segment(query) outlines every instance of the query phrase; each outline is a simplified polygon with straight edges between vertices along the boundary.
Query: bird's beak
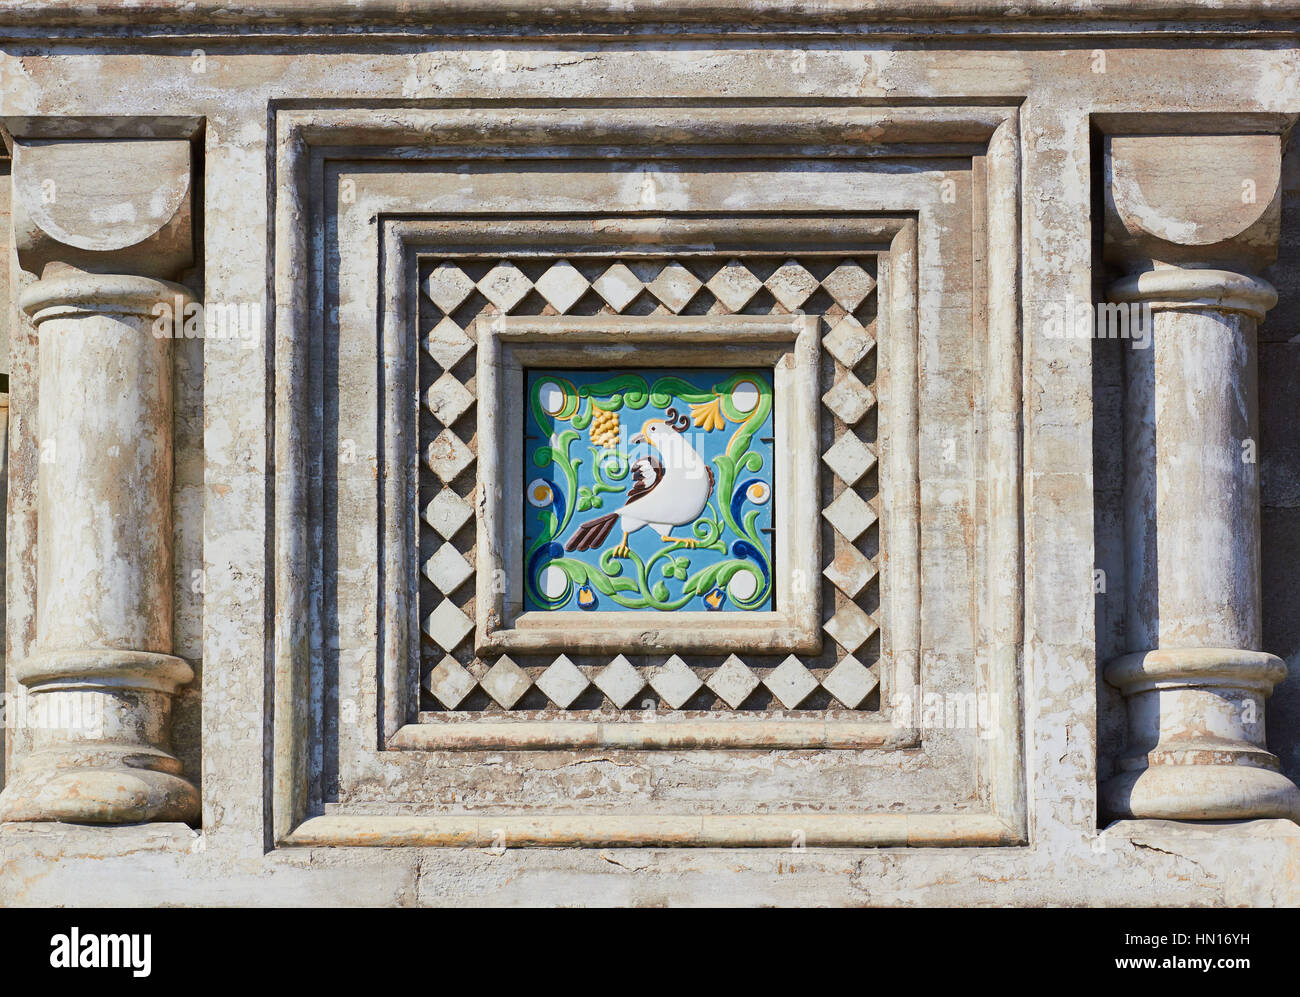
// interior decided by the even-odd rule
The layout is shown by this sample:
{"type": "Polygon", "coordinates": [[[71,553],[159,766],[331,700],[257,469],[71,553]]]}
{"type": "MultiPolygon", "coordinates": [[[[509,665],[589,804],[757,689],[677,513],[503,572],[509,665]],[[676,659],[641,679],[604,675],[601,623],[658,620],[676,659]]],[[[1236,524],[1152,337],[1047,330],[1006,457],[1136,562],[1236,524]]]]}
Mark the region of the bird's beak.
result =
{"type": "Polygon", "coordinates": [[[643,425],[641,431],[631,438],[630,443],[633,445],[640,444],[644,444],[658,449],[658,445],[648,437],[647,431],[651,425],[660,424],[662,420],[651,419],[646,421],[643,425]]]}

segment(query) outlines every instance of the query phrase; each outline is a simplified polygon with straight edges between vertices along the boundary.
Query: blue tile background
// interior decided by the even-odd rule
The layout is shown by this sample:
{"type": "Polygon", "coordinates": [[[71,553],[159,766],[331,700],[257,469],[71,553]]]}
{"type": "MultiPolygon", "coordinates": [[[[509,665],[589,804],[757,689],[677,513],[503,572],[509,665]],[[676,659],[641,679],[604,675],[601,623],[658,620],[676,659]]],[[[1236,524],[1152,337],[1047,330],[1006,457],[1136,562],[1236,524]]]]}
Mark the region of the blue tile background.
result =
{"type": "MultiPolygon", "coordinates": [[[[723,527],[715,543],[724,547],[687,549],[663,542],[653,527],[643,527],[628,538],[633,559],[614,559],[607,554],[623,537],[617,522],[604,542],[594,550],[567,553],[562,547],[583,523],[620,509],[631,485],[630,462],[655,451],[642,443],[630,448],[628,442],[648,419],[666,419],[669,407],[687,416],[699,395],[662,379],[667,376],[711,397],[742,379],[762,385],[762,393],[771,399],[771,371],[689,368],[666,370],[532,370],[527,372],[524,486],[526,605],[527,610],[585,609],[600,613],[634,609],[747,611],[772,610],[773,408],[759,419],[763,398],[748,419],[708,431],[693,425],[683,435],[713,470],[715,483],[708,505],[693,529],[715,522],[723,527]],[[614,406],[618,419],[618,442],[612,450],[592,442],[594,401],[614,406]],[[732,526],[721,508],[729,443],[753,424],[747,447],[736,439],[732,456],[743,461],[734,478],[729,510],[734,510],[732,526]],[[545,413],[538,390],[548,385],[564,386],[567,404],[555,416],[545,413]],[[744,605],[737,605],[752,579],[755,588],[744,605]],[[568,511],[568,520],[556,536],[547,537],[568,511]],[[573,479],[565,471],[564,451],[568,453],[573,479]],[[543,592],[548,588],[557,597],[548,602],[543,592]]],[[[683,539],[697,535],[690,525],[673,528],[672,535],[683,539]]],[[[600,420],[608,431],[609,415],[600,420]]]]}

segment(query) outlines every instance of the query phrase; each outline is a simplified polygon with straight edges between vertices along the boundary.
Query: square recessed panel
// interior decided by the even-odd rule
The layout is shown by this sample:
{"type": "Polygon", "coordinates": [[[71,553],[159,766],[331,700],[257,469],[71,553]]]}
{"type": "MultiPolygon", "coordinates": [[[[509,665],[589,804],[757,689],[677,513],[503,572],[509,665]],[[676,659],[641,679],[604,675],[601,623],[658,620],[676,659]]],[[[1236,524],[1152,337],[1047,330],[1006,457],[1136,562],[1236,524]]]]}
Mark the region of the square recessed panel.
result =
{"type": "Polygon", "coordinates": [[[527,611],[587,610],[594,613],[703,611],[746,612],[773,610],[774,395],[771,369],[529,369],[525,378],[524,501],[524,578],[527,611]]]}
{"type": "MultiPolygon", "coordinates": [[[[359,703],[361,728],[330,720],[317,740],[276,755],[277,782],[310,801],[330,780],[313,777],[300,760],[337,751],[337,808],[357,836],[376,837],[364,821],[379,808],[430,822],[453,821],[480,837],[502,825],[513,843],[779,844],[810,821],[808,840],[840,845],[929,841],[928,820],[947,844],[960,836],[986,845],[1003,832],[979,822],[990,805],[998,816],[1024,783],[993,758],[987,766],[950,732],[920,733],[895,725],[887,694],[918,682],[920,579],[930,561],[919,556],[919,461],[936,432],[963,431],[969,411],[945,405],[956,381],[919,378],[916,358],[969,334],[975,318],[966,288],[954,288],[941,320],[925,310],[927,282],[951,258],[965,268],[978,232],[1001,231],[1004,244],[983,256],[1014,261],[1015,158],[1018,131],[1013,123],[988,158],[988,176],[1011,178],[1012,190],[993,184],[978,204],[1000,205],[1002,224],[975,228],[968,196],[944,207],[932,178],[872,161],[829,161],[811,186],[804,164],[748,160],[697,179],[682,167],[693,211],[652,220],[657,245],[718,247],[686,264],[705,286],[676,314],[665,314],[645,287],[627,305],[635,314],[608,314],[594,288],[565,311],[538,290],[501,316],[473,291],[451,319],[472,342],[452,373],[477,398],[449,428],[476,459],[449,484],[417,462],[447,426],[426,404],[444,364],[422,364],[419,378],[369,378],[446,317],[425,294],[413,322],[393,323],[413,296],[393,275],[441,263],[448,246],[466,250],[459,264],[477,281],[505,258],[536,282],[563,257],[592,282],[622,260],[649,274],[643,235],[629,243],[627,225],[592,223],[609,216],[605,169],[558,165],[544,189],[530,160],[514,180],[508,163],[443,170],[424,187],[409,162],[383,192],[382,210],[406,212],[381,230],[357,213],[340,212],[339,284],[382,307],[338,310],[340,358],[359,374],[337,384],[338,437],[373,439],[376,397],[384,407],[380,478],[360,462],[339,470],[338,530],[364,544],[379,523],[370,570],[339,579],[338,695],[359,703]],[[776,399],[773,508],[776,609],[762,612],[528,610],[524,580],[528,371],[704,368],[770,370],[776,399]],[[768,286],[711,299],[720,268],[740,249],[773,250],[741,261],[764,284],[791,254],[815,278],[863,245],[889,247],[889,256],[862,268],[881,278],[882,297],[854,316],[875,341],[851,373],[880,397],[880,417],[848,429],[821,399],[847,372],[821,342],[843,317],[825,282],[789,316],[768,286]],[[821,513],[846,487],[821,457],[848,431],[877,449],[881,473],[852,488],[883,517],[880,527],[855,531],[858,552],[872,561],[881,548],[881,578],[850,594],[821,575],[850,541],[821,513]],[[444,599],[474,620],[474,640],[461,640],[451,655],[479,684],[449,709],[424,684],[446,651],[416,628],[444,599]],[[867,672],[841,688],[831,666],[850,659],[822,627],[854,598],[883,626],[855,655],[867,672]],[[410,576],[448,543],[476,569],[450,596],[410,576]],[[823,685],[800,699],[806,679],[782,690],[798,705],[788,709],[766,681],[791,654],[823,685]],[[717,803],[719,752],[735,750],[752,775],[722,807],[717,803]],[[465,188],[501,217],[419,218],[465,188]],[[567,654],[589,684],[575,692],[553,686],[563,709],[536,681],[567,654]],[[519,693],[486,679],[505,655],[533,685],[519,693]],[[443,491],[474,512],[455,530],[433,503],[443,491]],[[430,525],[413,547],[406,496],[418,494],[430,525]],[[556,813],[555,781],[587,772],[587,780],[556,813]],[[673,655],[706,685],[669,687],[673,655]],[[714,204],[756,206],[755,196],[774,210],[714,218],[714,204]],[[580,765],[619,751],[617,780],[580,765]],[[915,214],[877,219],[896,202],[925,210],[920,242],[915,214]],[[511,215],[515,192],[524,211],[546,202],[546,217],[511,215]],[[423,658],[419,704],[409,689],[416,659],[423,658]],[[503,763],[514,788],[498,794],[493,778],[503,763]],[[878,773],[906,769],[907,793],[878,773]],[[775,212],[811,200],[808,219],[775,212]],[[562,201],[590,209],[571,217],[550,207],[562,201]],[[416,382],[424,392],[417,426],[411,416],[416,382]],[[918,433],[920,411],[937,419],[928,436],[918,433]],[[799,800],[815,800],[826,813],[807,815],[799,800]],[[873,212],[836,214],[847,203],[873,212]],[[375,616],[377,580],[385,612],[375,616]],[[430,758],[440,768],[431,794],[430,758]],[[630,666],[613,681],[615,659],[630,666]]],[[[975,633],[948,624],[947,608],[961,616],[969,599],[931,608],[940,629],[936,687],[964,689],[975,633]]],[[[983,502],[944,511],[1005,544],[1018,519],[983,502]]],[[[1016,689],[1017,654],[993,655],[999,689],[1016,689]]],[[[988,342],[1002,357],[1017,328],[990,322],[988,342]]],[[[307,659],[275,675],[289,690],[312,675],[307,659]]],[[[277,364],[277,391],[295,389],[298,367],[277,364]]],[[[306,350],[315,316],[307,309],[292,327],[306,350]]],[[[277,697],[277,731],[298,722],[277,697]]],[[[961,560],[960,589],[984,582],[961,560]]],[[[1023,739],[1008,736],[990,745],[1013,752],[1023,739]]],[[[961,531],[943,529],[930,538],[942,546],[961,531]]],[[[277,827],[293,827],[293,814],[277,812],[277,827]]],[[[315,578],[286,559],[285,571],[315,578]]]]}

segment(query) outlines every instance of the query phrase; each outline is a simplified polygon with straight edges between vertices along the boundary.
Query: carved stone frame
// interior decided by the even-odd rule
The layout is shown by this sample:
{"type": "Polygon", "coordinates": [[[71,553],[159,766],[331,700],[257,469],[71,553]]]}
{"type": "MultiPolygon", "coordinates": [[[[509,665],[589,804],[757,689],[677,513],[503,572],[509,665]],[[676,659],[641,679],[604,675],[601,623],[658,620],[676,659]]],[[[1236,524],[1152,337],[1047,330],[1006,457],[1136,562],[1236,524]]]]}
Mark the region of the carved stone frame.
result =
{"type": "MultiPolygon", "coordinates": [[[[1020,679],[1023,638],[1023,543],[1021,495],[1021,367],[1019,305],[1019,118],[1014,107],[821,108],[737,106],[682,107],[672,126],[677,150],[711,148],[715,155],[753,156],[755,148],[780,146],[802,155],[974,155],[975,196],[983,206],[982,257],[976,253],[982,286],[998,289],[978,307],[988,403],[983,417],[984,465],[981,515],[986,536],[976,568],[990,598],[981,605],[976,669],[991,694],[1004,736],[991,743],[976,776],[987,809],[944,813],[563,814],[461,815],[323,812],[313,785],[312,671],[321,654],[313,607],[321,601],[311,452],[313,353],[323,322],[319,296],[322,166],[329,158],[389,148],[394,158],[448,156],[554,155],[565,142],[592,149],[627,143],[663,150],[660,130],[617,108],[531,108],[523,119],[510,108],[469,110],[427,107],[278,109],[275,181],[275,510],[273,523],[276,588],[273,644],[271,837],[281,845],[487,845],[504,834],[510,845],[787,846],[796,829],[809,845],[1014,844],[1026,841],[1020,679]]],[[[366,765],[435,745],[402,743],[412,731],[400,681],[407,665],[399,642],[381,641],[374,665],[378,708],[366,765]]],[[[371,219],[383,248],[376,251],[382,287],[412,287],[413,257],[396,251],[384,226],[371,219]]],[[[380,303],[384,369],[400,369],[401,351],[392,349],[410,302],[401,294],[380,303]]],[[[917,234],[915,225],[896,230],[890,269],[916,274],[917,234]]],[[[887,310],[917,312],[917,284],[894,279],[887,310]]],[[[376,623],[391,636],[408,629],[409,602],[385,606],[376,623]]],[[[909,643],[896,666],[918,677],[919,634],[893,633],[909,643]]],[[[882,720],[878,745],[899,748],[898,727],[882,720]]],[[[894,506],[917,499],[905,488],[887,494],[894,506]]],[[[384,502],[398,508],[406,497],[390,486],[384,502]]],[[[384,549],[385,562],[394,567],[407,551],[384,549]]],[[[917,207],[902,203],[874,209],[905,213],[917,207]]],[[[837,747],[827,729],[817,743],[837,747]]],[[[400,570],[414,570],[409,556],[400,570]]]]}
{"type": "Polygon", "coordinates": [[[817,497],[819,396],[817,390],[818,318],[798,315],[787,317],[733,316],[479,318],[476,323],[480,500],[477,573],[480,579],[503,579],[504,585],[479,584],[477,592],[476,650],[478,654],[576,650],[614,654],[660,647],[714,653],[754,651],[819,652],[822,646],[820,584],[796,585],[796,579],[817,580],[820,569],[820,535],[817,497]],[[608,367],[622,364],[638,367],[768,367],[773,371],[775,450],[784,456],[774,462],[774,529],[779,561],[772,577],[776,595],[774,611],[735,613],[629,611],[599,616],[581,611],[523,612],[522,539],[523,480],[514,470],[523,466],[523,409],[508,400],[524,398],[524,368],[541,366],[608,367]]]}
{"type": "MultiPolygon", "coordinates": [[[[890,536],[888,563],[882,565],[880,676],[886,688],[909,690],[918,686],[920,626],[917,368],[917,222],[912,216],[845,213],[832,224],[820,216],[784,216],[776,220],[744,213],[673,218],[655,223],[656,244],[727,245],[739,252],[769,248],[774,234],[796,246],[815,246],[835,253],[875,255],[878,268],[878,349],[884,353],[878,386],[881,489],[891,496],[880,511],[882,533],[890,536]]],[[[405,586],[389,584],[384,596],[397,610],[380,621],[387,649],[382,675],[382,746],[389,751],[570,750],[625,748],[648,751],[688,746],[700,749],[908,749],[921,742],[908,717],[887,717],[887,710],[846,717],[772,719],[735,714],[701,718],[667,715],[646,722],[636,714],[612,724],[597,717],[585,719],[489,719],[447,710],[437,722],[419,722],[404,692],[418,681],[418,622],[412,577],[405,586]]],[[[410,291],[421,260],[440,260],[448,247],[473,251],[551,247],[560,254],[593,244],[592,224],[586,220],[529,218],[493,222],[405,217],[405,210],[384,227],[379,255],[386,263],[381,294],[385,350],[393,367],[414,342],[407,324],[418,308],[410,291]]],[[[399,538],[411,535],[408,513],[419,505],[415,466],[419,459],[399,406],[385,431],[385,478],[405,483],[388,491],[392,501],[381,513],[387,531],[399,538]]],[[[415,574],[415,555],[393,546],[388,559],[390,579],[415,574]]],[[[792,317],[743,317],[776,328],[780,340],[791,338],[792,317]]],[[[575,322],[573,318],[513,317],[507,323],[521,329],[535,322],[575,322]]],[[[736,321],[732,316],[689,319],[692,323],[736,321]]],[[[599,327],[627,319],[602,316],[599,327]]],[[[666,328],[679,319],[655,318],[666,328]]]]}

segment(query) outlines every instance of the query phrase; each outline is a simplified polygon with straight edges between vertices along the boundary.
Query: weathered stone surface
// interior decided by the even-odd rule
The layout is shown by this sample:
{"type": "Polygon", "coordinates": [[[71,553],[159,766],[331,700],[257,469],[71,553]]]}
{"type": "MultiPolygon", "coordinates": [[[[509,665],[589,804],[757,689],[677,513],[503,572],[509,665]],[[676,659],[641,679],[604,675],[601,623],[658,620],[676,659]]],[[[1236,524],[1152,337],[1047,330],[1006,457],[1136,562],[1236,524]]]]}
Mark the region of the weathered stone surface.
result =
{"type": "Polygon", "coordinates": [[[796,657],[790,656],[762,680],[786,709],[796,709],[817,685],[816,680],[796,657]]]}
{"type": "Polygon", "coordinates": [[[561,261],[548,269],[535,284],[536,289],[560,314],[568,311],[591,286],[584,276],[571,264],[566,261],[561,261]]]}
{"type": "Polygon", "coordinates": [[[823,397],[823,403],[848,425],[852,426],[859,422],[875,404],[874,394],[860,380],[851,373],[846,373],[823,397]]]}
{"type": "Polygon", "coordinates": [[[678,655],[673,655],[668,661],[654,670],[649,679],[650,685],[668,706],[674,709],[680,708],[688,699],[698,691],[703,683],[678,655]]]}
{"type": "Polygon", "coordinates": [[[856,597],[867,583],[878,574],[875,564],[855,547],[846,543],[822,572],[840,591],[851,597],[856,597]]]}
{"type": "Polygon", "coordinates": [[[440,663],[426,678],[426,687],[440,703],[450,709],[454,709],[475,686],[474,677],[452,657],[446,656],[440,663]]]}
{"type": "Polygon", "coordinates": [[[452,375],[445,373],[430,389],[426,397],[426,402],[434,415],[445,425],[450,425],[463,415],[474,402],[474,396],[452,375]]]}
{"type": "Polygon", "coordinates": [[[851,315],[847,315],[837,322],[824,339],[823,342],[828,351],[847,368],[851,369],[861,362],[875,344],[873,340],[858,320],[851,315]]]}
{"type": "Polygon", "coordinates": [[[447,540],[451,540],[454,536],[474,514],[473,506],[448,489],[440,489],[425,510],[425,520],[447,540]]]}
{"type": "Polygon", "coordinates": [[[510,657],[502,655],[480,681],[482,687],[503,709],[509,709],[534,685],[531,679],[510,657]]]}
{"type": "MultiPolygon", "coordinates": [[[[90,709],[97,732],[6,716],[0,836],[0,904],[742,904],[1295,906],[1300,735],[1300,597],[1292,538],[1300,469],[1292,439],[1300,314],[1294,122],[1300,111],[1296,12],[1284,3],[1024,0],[712,3],[443,3],[435,21],[418,5],[333,2],[86,4],[40,0],[0,9],[0,115],[12,145],[11,346],[4,684],[8,701],[90,709]],[[574,640],[546,653],[487,653],[477,645],[477,594],[510,582],[478,571],[488,492],[522,470],[496,461],[474,372],[478,317],[510,323],[556,313],[575,322],[548,344],[559,367],[609,313],[693,323],[804,311],[817,323],[813,356],[782,387],[818,420],[769,500],[810,479],[817,494],[793,549],[813,570],[780,574],[787,602],[818,606],[808,647],[685,649],[668,614],[628,624],[623,654],[574,640]],[[174,291],[211,311],[243,303],[258,309],[246,335],[155,338],[152,307],[174,291]],[[1098,295],[1154,313],[1145,341],[1094,337],[1098,295]],[[1081,305],[1089,316],[1069,335],[1062,316],[1081,305]],[[809,848],[782,867],[795,828],[809,848]]],[[[670,334],[627,354],[681,363],[670,334]]],[[[704,366],[728,367],[728,336],[720,335],[704,366]]],[[[504,428],[523,399],[498,404],[504,428]]]]}
{"type": "Polygon", "coordinates": [[[840,494],[823,512],[824,517],[849,541],[854,541],[879,518],[868,504],[855,492],[850,488],[846,488],[840,494]]]}
{"type": "Polygon", "coordinates": [[[706,681],[707,685],[725,701],[735,709],[759,686],[760,681],[750,668],[737,656],[731,655],[723,663],[706,681]]]}
{"type": "Polygon", "coordinates": [[[444,594],[449,595],[472,576],[473,568],[455,549],[451,544],[444,544],[426,564],[424,570],[426,577],[436,585],[444,594]]]}
{"type": "Polygon", "coordinates": [[[622,708],[631,703],[638,692],[645,688],[646,682],[644,677],[628,660],[625,656],[620,654],[616,657],[594,677],[593,681],[596,686],[601,689],[616,707],[622,708]]]}
{"type": "Polygon", "coordinates": [[[840,661],[828,676],[821,683],[836,699],[849,708],[857,708],[862,702],[879,684],[878,678],[850,654],[840,661]]]}
{"type": "Polygon", "coordinates": [[[445,430],[431,443],[426,455],[426,463],[444,482],[449,483],[455,479],[473,463],[475,458],[473,453],[465,443],[451,430],[445,430]]]}
{"type": "Polygon", "coordinates": [[[589,685],[588,677],[563,653],[543,672],[536,682],[537,686],[561,709],[568,707],[589,685]]]}

